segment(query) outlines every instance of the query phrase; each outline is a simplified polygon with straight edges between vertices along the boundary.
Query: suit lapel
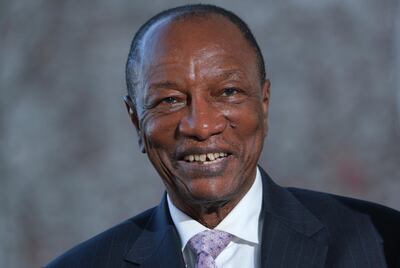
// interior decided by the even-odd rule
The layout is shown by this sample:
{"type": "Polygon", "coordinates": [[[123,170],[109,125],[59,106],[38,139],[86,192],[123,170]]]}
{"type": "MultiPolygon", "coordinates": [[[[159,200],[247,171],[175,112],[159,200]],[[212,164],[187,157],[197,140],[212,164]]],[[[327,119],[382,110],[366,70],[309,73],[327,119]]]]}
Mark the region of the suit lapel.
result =
{"type": "MultiPolygon", "coordinates": [[[[320,221],[308,210],[287,190],[275,184],[260,167],[263,181],[263,207],[262,212],[263,222],[261,254],[261,267],[323,267],[328,249],[327,231],[320,221]]],[[[152,268],[173,267],[184,267],[184,262],[179,237],[170,216],[165,196],[163,200],[155,210],[147,225],[126,256],[125,260],[140,266],[152,268]]]]}
{"type": "Polygon", "coordinates": [[[125,259],[126,261],[137,264],[141,267],[157,268],[166,267],[184,267],[184,262],[181,250],[180,241],[169,213],[165,195],[159,206],[156,208],[147,225],[128,253],[125,259]]]}
{"type": "Polygon", "coordinates": [[[308,210],[287,190],[275,184],[264,171],[260,168],[263,180],[263,221],[261,256],[261,261],[262,267],[323,267],[328,249],[328,234],[323,224],[308,210]]]}

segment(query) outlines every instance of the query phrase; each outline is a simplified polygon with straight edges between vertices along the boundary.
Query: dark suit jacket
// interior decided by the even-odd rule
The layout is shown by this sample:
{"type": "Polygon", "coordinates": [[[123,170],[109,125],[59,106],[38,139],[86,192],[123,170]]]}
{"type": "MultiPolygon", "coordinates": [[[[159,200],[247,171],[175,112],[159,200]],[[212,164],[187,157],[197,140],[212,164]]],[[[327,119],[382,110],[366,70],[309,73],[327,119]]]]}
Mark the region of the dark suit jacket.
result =
{"type": "MultiPolygon", "coordinates": [[[[311,191],[292,188],[283,188],[275,184],[264,171],[261,171],[263,186],[263,224],[261,254],[261,261],[262,267],[272,268],[285,267],[302,267],[306,268],[317,267],[358,267],[363,268],[400,267],[400,254],[397,247],[400,240],[400,212],[372,203],[311,191]]],[[[159,206],[148,210],[94,237],[70,250],[50,263],[47,268],[76,267],[148,267],[184,267],[180,241],[177,232],[170,216],[165,196],[159,206]]]]}

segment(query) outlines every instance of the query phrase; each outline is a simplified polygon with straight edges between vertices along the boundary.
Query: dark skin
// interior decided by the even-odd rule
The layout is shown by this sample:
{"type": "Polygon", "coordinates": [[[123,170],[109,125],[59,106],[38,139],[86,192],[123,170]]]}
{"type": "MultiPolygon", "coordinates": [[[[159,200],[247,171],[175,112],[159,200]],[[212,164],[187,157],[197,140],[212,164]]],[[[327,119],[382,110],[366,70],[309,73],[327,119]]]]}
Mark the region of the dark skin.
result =
{"type": "Polygon", "coordinates": [[[258,67],[254,50],[233,23],[221,16],[212,14],[205,17],[191,17],[180,20],[167,19],[153,26],[145,35],[142,50],[141,75],[142,87],[137,91],[136,106],[128,96],[125,100],[130,116],[138,132],[140,148],[145,152],[160,175],[175,206],[196,220],[209,228],[213,228],[219,224],[249,190],[255,179],[257,164],[268,128],[268,114],[270,87],[270,82],[259,77],[258,67]],[[223,153],[223,157],[209,162],[189,161],[190,156],[200,155],[223,153]]]}

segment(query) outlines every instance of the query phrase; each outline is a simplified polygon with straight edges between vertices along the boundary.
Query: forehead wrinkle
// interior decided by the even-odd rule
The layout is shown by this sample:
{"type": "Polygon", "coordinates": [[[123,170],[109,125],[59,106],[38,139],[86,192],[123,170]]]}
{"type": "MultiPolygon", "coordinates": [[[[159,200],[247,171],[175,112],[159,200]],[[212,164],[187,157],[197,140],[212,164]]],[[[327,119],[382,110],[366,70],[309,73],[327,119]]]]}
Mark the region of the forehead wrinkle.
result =
{"type": "Polygon", "coordinates": [[[220,73],[216,73],[215,76],[217,79],[222,80],[238,80],[243,79],[243,75],[241,70],[234,69],[226,70],[223,69],[220,73]]]}
{"type": "Polygon", "coordinates": [[[181,68],[179,63],[164,61],[160,61],[162,62],[157,62],[157,64],[149,64],[146,66],[148,70],[147,71],[146,75],[144,78],[147,80],[157,79],[160,75],[162,77],[163,74],[168,73],[168,71],[172,71],[170,70],[181,68]]]}
{"type": "Polygon", "coordinates": [[[246,76],[244,70],[241,70],[241,67],[237,61],[235,54],[229,53],[218,44],[214,44],[200,49],[190,57],[189,72],[191,80],[195,80],[197,75],[202,78],[211,77],[216,78],[221,80],[225,80],[230,79],[237,80],[246,76]],[[208,64],[208,68],[204,68],[202,64],[208,64]],[[211,69],[209,66],[210,60],[212,62],[211,69]],[[231,66],[227,68],[226,65],[231,66]]]}
{"type": "Polygon", "coordinates": [[[217,65],[210,68],[204,69],[206,68],[200,68],[199,67],[200,71],[201,78],[206,79],[213,79],[217,81],[222,81],[231,80],[233,81],[248,80],[251,75],[251,70],[244,69],[239,66],[238,63],[233,63],[235,64],[230,64],[228,67],[223,65],[221,66],[217,65]]]}

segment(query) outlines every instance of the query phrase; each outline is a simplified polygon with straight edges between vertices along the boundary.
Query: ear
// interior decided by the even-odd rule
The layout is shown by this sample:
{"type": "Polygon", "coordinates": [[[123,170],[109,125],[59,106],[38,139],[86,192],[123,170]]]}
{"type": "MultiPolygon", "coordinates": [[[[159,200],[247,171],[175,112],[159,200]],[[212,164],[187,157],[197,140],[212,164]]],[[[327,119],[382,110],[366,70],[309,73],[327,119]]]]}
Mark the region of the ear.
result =
{"type": "Polygon", "coordinates": [[[264,121],[264,127],[266,132],[265,135],[267,134],[268,130],[268,123],[269,107],[270,93],[270,89],[271,83],[269,79],[265,79],[262,91],[262,105],[264,121]]]}
{"type": "Polygon", "coordinates": [[[146,153],[146,152],[143,141],[142,132],[140,124],[140,121],[137,114],[136,107],[136,106],[129,95],[126,95],[124,98],[125,105],[127,110],[130,117],[131,122],[132,122],[136,129],[138,137],[138,143],[142,153],[146,153]]]}

